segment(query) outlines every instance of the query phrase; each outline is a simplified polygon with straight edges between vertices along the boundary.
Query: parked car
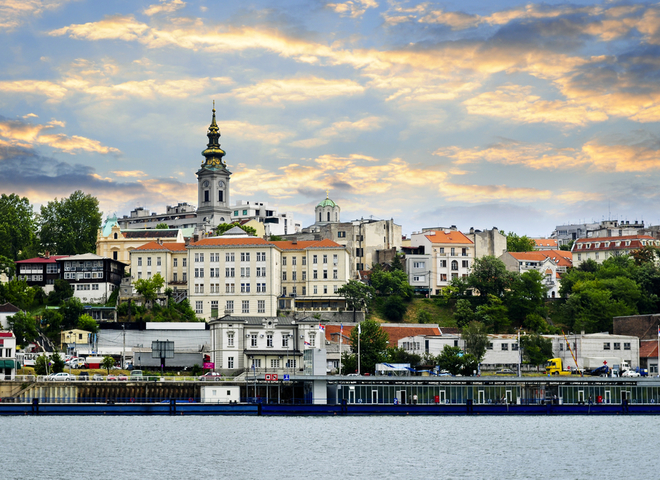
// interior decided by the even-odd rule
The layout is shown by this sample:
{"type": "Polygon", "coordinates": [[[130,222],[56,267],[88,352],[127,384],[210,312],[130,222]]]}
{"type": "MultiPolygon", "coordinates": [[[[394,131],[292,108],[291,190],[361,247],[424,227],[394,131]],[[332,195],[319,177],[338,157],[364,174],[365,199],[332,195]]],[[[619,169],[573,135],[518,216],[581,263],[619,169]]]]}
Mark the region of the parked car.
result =
{"type": "Polygon", "coordinates": [[[128,376],[124,374],[120,374],[118,375],[117,376],[117,380],[120,381],[128,381],[128,376]]]}
{"type": "Polygon", "coordinates": [[[217,381],[221,380],[222,376],[219,372],[208,372],[198,378],[201,381],[217,381]]]}
{"type": "Polygon", "coordinates": [[[509,376],[515,375],[515,371],[514,373],[513,370],[506,368],[504,368],[495,372],[496,375],[511,375],[509,376]]]}
{"type": "Polygon", "coordinates": [[[80,368],[85,366],[85,362],[84,359],[80,358],[73,358],[64,363],[66,366],[74,368],[80,368]]]}
{"type": "Polygon", "coordinates": [[[117,375],[111,374],[106,377],[106,380],[111,381],[117,381],[118,379],[117,375]]]}
{"type": "Polygon", "coordinates": [[[641,376],[639,372],[632,370],[625,370],[621,375],[621,377],[639,377],[641,376]]]}
{"type": "Polygon", "coordinates": [[[89,380],[90,379],[89,372],[85,371],[81,371],[78,376],[78,380],[85,381],[89,380]]]}
{"type": "Polygon", "coordinates": [[[142,370],[132,370],[130,373],[130,379],[136,381],[140,381],[145,380],[142,370]]]}
{"type": "Polygon", "coordinates": [[[93,381],[103,381],[104,379],[103,375],[98,373],[97,373],[93,375],[92,378],[93,381]]]}
{"type": "Polygon", "coordinates": [[[66,372],[61,372],[59,373],[53,374],[46,376],[46,380],[53,381],[71,381],[76,380],[75,376],[66,372]]]}

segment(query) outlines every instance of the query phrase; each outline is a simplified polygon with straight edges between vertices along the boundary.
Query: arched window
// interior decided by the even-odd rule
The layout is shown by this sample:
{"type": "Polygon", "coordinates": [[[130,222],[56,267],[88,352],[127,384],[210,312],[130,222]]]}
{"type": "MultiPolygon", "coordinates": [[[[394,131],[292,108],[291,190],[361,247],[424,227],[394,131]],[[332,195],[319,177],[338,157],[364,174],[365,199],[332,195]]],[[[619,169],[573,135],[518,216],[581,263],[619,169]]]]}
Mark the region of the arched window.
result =
{"type": "Polygon", "coordinates": [[[339,213],[335,212],[335,222],[338,222],[338,214],[339,213]]]}
{"type": "Polygon", "coordinates": [[[327,221],[330,222],[330,212],[327,212],[327,221]]]}
{"type": "Polygon", "coordinates": [[[118,238],[118,234],[116,233],[114,233],[114,239],[117,239],[118,238]]]}
{"type": "Polygon", "coordinates": [[[458,263],[455,259],[453,262],[452,260],[451,266],[451,270],[458,270],[458,263]]]}
{"type": "Polygon", "coordinates": [[[319,212],[319,222],[323,221],[322,220],[322,212],[319,212]]]}

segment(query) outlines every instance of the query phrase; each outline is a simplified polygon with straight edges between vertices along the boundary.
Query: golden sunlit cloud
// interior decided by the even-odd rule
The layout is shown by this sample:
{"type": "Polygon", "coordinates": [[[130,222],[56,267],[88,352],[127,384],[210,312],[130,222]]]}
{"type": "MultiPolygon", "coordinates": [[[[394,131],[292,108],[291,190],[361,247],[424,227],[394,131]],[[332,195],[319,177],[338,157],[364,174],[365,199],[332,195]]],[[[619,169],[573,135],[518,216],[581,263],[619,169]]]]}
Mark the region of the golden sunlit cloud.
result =
{"type": "Polygon", "coordinates": [[[256,141],[277,145],[284,140],[293,136],[294,132],[279,126],[253,124],[248,122],[240,121],[222,121],[221,126],[221,133],[232,138],[242,138],[247,140],[256,141]]]}
{"type": "Polygon", "coordinates": [[[60,99],[66,95],[67,89],[55,83],[48,81],[43,81],[23,80],[21,81],[0,81],[0,91],[10,93],[26,93],[44,95],[51,98],[60,99]]]}
{"type": "Polygon", "coordinates": [[[148,176],[146,173],[140,170],[133,170],[129,171],[113,171],[109,172],[118,177],[130,177],[128,178],[143,177],[148,176]]]}
{"type": "Polygon", "coordinates": [[[342,3],[328,3],[326,6],[343,16],[347,16],[353,18],[357,18],[363,15],[368,8],[378,8],[378,3],[374,0],[349,0],[342,3]]]}
{"type": "Polygon", "coordinates": [[[377,130],[385,120],[384,118],[375,116],[370,116],[353,122],[349,120],[335,122],[330,126],[322,129],[315,133],[315,138],[305,139],[292,142],[289,145],[302,148],[311,148],[327,144],[332,138],[341,137],[338,139],[348,141],[353,139],[361,132],[377,130]]]}
{"type": "Polygon", "coordinates": [[[364,92],[364,87],[351,80],[328,80],[316,77],[308,77],[277,80],[267,80],[251,86],[237,88],[225,95],[240,99],[243,103],[254,104],[280,104],[284,102],[298,102],[314,100],[325,100],[333,97],[360,94],[364,92]]]}
{"type": "Polygon", "coordinates": [[[162,3],[151,5],[142,12],[146,15],[150,16],[162,13],[166,13],[167,14],[172,13],[184,7],[185,7],[186,3],[181,0],[158,0],[162,3]]]}
{"type": "Polygon", "coordinates": [[[72,0],[0,0],[0,29],[12,29],[17,27],[26,21],[36,16],[41,15],[44,11],[57,9],[72,0]]]}

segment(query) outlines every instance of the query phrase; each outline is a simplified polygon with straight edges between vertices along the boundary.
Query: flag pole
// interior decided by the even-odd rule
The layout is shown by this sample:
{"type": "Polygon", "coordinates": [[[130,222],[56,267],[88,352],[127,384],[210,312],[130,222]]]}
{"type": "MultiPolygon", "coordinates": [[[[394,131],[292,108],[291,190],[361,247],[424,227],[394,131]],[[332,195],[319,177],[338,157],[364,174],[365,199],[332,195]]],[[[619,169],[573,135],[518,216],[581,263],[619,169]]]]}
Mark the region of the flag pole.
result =
{"type": "Polygon", "coordinates": [[[361,375],[361,372],[360,347],[361,327],[359,323],[357,324],[358,331],[358,375],[361,375]]]}
{"type": "Polygon", "coordinates": [[[339,352],[339,374],[341,377],[342,367],[342,357],[341,359],[342,351],[342,344],[343,328],[343,324],[340,324],[340,333],[339,352]]]}

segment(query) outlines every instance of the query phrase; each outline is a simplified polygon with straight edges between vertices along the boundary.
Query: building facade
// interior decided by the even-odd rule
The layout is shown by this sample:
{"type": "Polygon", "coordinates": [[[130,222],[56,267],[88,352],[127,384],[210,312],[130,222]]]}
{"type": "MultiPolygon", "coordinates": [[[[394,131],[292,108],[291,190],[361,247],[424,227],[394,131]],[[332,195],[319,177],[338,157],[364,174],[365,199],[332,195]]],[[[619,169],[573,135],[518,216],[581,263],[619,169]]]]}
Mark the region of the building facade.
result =
{"type": "Polygon", "coordinates": [[[63,279],[69,282],[74,290],[74,296],[86,303],[105,303],[115,289],[119,287],[124,274],[125,263],[93,254],[82,254],[57,259],[63,279]]]}
{"type": "Polygon", "coordinates": [[[628,236],[581,238],[575,241],[572,248],[574,266],[578,267],[584,262],[588,260],[592,260],[601,265],[607,259],[614,256],[630,255],[632,251],[641,249],[645,247],[656,247],[660,246],[660,240],[653,239],[653,237],[646,235],[632,235],[628,236]]]}
{"type": "Polygon", "coordinates": [[[148,210],[142,207],[138,207],[131,211],[129,215],[125,215],[120,218],[116,218],[118,225],[122,230],[141,229],[155,229],[158,225],[163,223],[167,224],[170,229],[195,229],[197,222],[196,206],[184,202],[180,202],[176,205],[167,205],[165,213],[152,213],[148,210]]]}
{"type": "Polygon", "coordinates": [[[555,261],[547,255],[545,251],[543,252],[508,252],[502,255],[500,258],[506,266],[508,271],[517,272],[521,274],[531,270],[535,270],[542,274],[544,278],[544,286],[546,290],[546,296],[549,298],[559,298],[560,279],[555,261]]]}
{"type": "Polygon", "coordinates": [[[29,286],[39,287],[47,294],[54,290],[54,280],[61,278],[60,264],[56,261],[67,256],[57,255],[52,256],[47,254],[42,257],[36,257],[31,259],[16,261],[16,274],[18,279],[25,280],[29,286]]]}
{"type": "Polygon", "coordinates": [[[15,378],[17,366],[16,357],[16,339],[13,333],[11,332],[0,331],[0,380],[11,380],[15,378]]]}
{"type": "Polygon", "coordinates": [[[301,231],[301,224],[295,223],[292,212],[278,213],[277,209],[266,202],[250,201],[240,201],[230,207],[231,211],[231,223],[252,219],[263,225],[264,229],[264,233],[268,238],[272,235],[282,236],[295,233],[301,231]]]}
{"type": "Polygon", "coordinates": [[[140,279],[149,279],[157,273],[161,275],[165,281],[163,289],[171,288],[174,290],[187,290],[188,274],[188,269],[187,265],[188,257],[185,243],[166,243],[150,242],[131,251],[131,281],[134,282],[140,279]]]}

